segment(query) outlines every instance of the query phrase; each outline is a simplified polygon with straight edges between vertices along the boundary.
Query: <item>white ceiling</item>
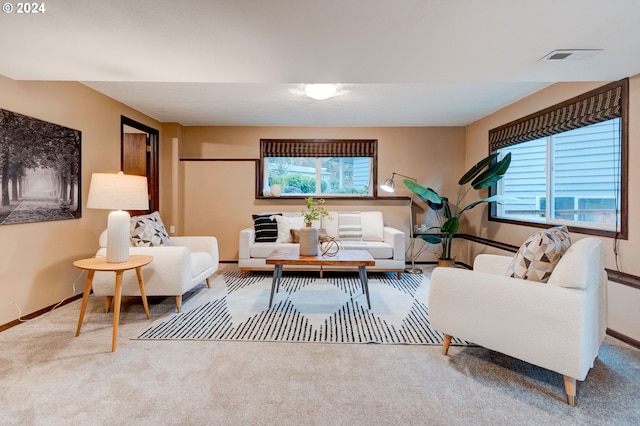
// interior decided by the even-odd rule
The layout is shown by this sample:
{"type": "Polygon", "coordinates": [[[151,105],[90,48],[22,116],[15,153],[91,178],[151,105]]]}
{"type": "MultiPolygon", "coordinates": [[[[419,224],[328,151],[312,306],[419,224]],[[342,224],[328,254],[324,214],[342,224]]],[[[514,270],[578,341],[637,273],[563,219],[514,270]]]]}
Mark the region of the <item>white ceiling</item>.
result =
{"type": "Polygon", "coordinates": [[[562,81],[611,81],[640,73],[640,0],[392,0],[121,0],[99,1],[47,0],[44,14],[1,13],[0,20],[0,74],[18,80],[68,80],[81,82],[160,121],[194,125],[453,126],[468,124],[552,83],[562,81]],[[301,95],[303,83],[338,82],[341,96],[317,102],[301,95]],[[602,49],[601,53],[583,61],[538,61],[554,49],[602,49]]]}

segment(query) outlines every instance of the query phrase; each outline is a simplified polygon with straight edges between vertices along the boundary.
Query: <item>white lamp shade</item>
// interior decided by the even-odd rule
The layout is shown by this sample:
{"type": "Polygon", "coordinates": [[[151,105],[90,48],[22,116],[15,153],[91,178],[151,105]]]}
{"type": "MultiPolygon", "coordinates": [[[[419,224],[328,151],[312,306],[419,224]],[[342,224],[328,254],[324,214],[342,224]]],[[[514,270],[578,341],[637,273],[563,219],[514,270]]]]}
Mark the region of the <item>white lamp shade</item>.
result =
{"type": "Polygon", "coordinates": [[[121,172],[117,174],[93,173],[91,181],[87,205],[88,208],[114,210],[109,214],[107,230],[107,262],[112,263],[126,262],[129,257],[130,235],[130,215],[125,210],[148,210],[149,206],[147,180],[145,176],[126,175],[121,172]]]}
{"type": "Polygon", "coordinates": [[[128,210],[148,210],[149,206],[147,180],[146,176],[126,175],[121,172],[117,174],[95,173],[92,175],[87,204],[87,208],[117,210],[117,209],[128,210]]]}

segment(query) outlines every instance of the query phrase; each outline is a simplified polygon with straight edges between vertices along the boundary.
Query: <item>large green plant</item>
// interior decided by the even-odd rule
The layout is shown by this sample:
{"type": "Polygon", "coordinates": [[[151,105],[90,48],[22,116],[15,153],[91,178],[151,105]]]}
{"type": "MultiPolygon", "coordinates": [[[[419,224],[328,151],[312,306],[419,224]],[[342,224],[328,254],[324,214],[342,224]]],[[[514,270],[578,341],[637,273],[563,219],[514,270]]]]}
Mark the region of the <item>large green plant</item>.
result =
{"type": "Polygon", "coordinates": [[[457,197],[454,204],[448,198],[440,195],[431,188],[426,188],[409,179],[404,179],[403,183],[414,193],[428,204],[429,208],[435,211],[439,225],[427,229],[431,230],[435,229],[439,231],[437,235],[421,235],[418,236],[430,244],[442,244],[442,253],[439,257],[444,260],[451,260],[451,248],[454,235],[458,232],[462,214],[480,204],[495,202],[505,198],[497,195],[473,202],[464,206],[464,199],[471,189],[480,190],[488,187],[500,180],[506,172],[511,162],[511,153],[507,154],[502,160],[496,161],[498,154],[494,153],[483,159],[466,172],[458,182],[459,187],[457,197]]]}

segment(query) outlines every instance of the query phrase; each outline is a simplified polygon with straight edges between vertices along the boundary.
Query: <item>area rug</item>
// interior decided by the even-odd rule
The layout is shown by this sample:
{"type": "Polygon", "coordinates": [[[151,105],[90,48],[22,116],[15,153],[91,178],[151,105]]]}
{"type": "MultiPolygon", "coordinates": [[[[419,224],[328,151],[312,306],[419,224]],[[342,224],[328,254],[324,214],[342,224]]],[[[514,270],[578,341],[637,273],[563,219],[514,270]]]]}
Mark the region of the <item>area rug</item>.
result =
{"type": "MultiPolygon", "coordinates": [[[[410,344],[438,345],[442,343],[442,335],[432,329],[429,323],[427,303],[428,293],[428,276],[403,274],[401,279],[397,280],[397,274],[369,273],[369,289],[371,306],[369,310],[357,273],[349,274],[325,273],[325,278],[320,278],[318,273],[284,272],[279,291],[274,296],[272,307],[268,308],[272,279],[270,274],[249,274],[244,280],[238,271],[224,272],[224,280],[217,280],[218,289],[211,288],[216,297],[180,314],[172,314],[157,321],[133,339],[170,339],[260,341],[349,343],[410,344]]],[[[463,345],[468,343],[454,338],[452,344],[463,345]]]]}

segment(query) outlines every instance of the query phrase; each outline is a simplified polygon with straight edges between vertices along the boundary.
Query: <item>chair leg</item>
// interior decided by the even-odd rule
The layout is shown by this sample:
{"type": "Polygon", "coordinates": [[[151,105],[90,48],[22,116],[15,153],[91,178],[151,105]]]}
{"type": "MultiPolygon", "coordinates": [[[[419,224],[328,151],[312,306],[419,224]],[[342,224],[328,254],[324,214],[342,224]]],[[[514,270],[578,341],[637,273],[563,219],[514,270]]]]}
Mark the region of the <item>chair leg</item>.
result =
{"type": "Polygon", "coordinates": [[[106,296],[105,305],[105,313],[108,313],[110,309],[113,297],[114,296],[106,296]]]}
{"type": "Polygon", "coordinates": [[[207,276],[206,281],[205,279],[208,288],[211,288],[210,282],[210,278],[208,277],[207,276]]]}
{"type": "Polygon", "coordinates": [[[452,336],[447,334],[444,334],[444,339],[442,349],[442,353],[443,355],[447,355],[451,342],[452,338],[452,336]]]}
{"type": "Polygon", "coordinates": [[[573,407],[575,406],[576,388],[576,379],[564,375],[564,383],[565,391],[567,395],[567,402],[569,406],[573,407]]]}
{"type": "Polygon", "coordinates": [[[178,295],[180,296],[175,296],[175,300],[178,314],[179,313],[181,313],[182,301],[182,295],[178,295]]]}

